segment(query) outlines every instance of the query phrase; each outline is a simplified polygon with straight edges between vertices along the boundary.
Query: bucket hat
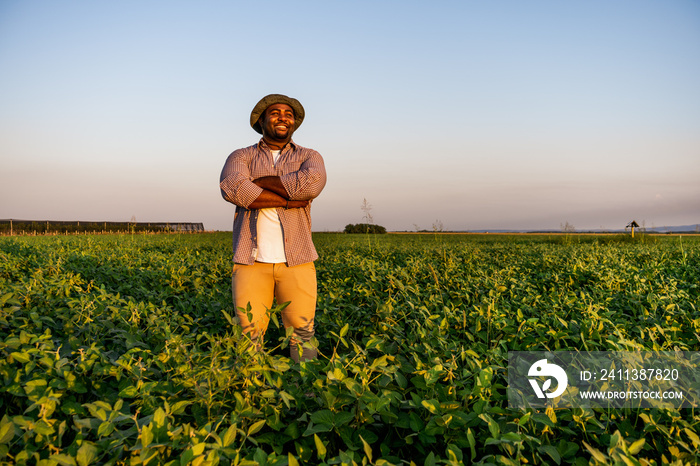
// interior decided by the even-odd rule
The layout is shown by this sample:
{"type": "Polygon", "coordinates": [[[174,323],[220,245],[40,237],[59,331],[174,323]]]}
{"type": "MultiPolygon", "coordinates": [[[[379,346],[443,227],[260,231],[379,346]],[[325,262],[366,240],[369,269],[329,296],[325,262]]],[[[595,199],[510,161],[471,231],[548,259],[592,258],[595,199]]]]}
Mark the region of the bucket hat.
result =
{"type": "Polygon", "coordinates": [[[287,104],[293,109],[295,116],[295,124],[294,131],[296,131],[303,122],[305,114],[304,108],[298,100],[281,94],[271,94],[262,98],[255,106],[251,113],[250,120],[251,127],[258,133],[262,134],[262,129],[260,125],[259,120],[262,115],[269,106],[276,104],[287,104]]]}

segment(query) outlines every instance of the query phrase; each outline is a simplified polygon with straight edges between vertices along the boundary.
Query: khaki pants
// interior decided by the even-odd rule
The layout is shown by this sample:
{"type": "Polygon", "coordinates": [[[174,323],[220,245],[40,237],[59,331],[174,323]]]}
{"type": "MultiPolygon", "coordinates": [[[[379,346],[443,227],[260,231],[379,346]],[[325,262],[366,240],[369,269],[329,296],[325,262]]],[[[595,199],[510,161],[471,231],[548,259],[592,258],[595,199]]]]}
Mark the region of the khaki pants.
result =
{"type": "MultiPolygon", "coordinates": [[[[299,361],[298,347],[304,342],[308,342],[314,335],[314,321],[317,293],[316,271],[313,262],[290,267],[283,263],[266,263],[256,262],[252,265],[234,264],[232,275],[232,289],[233,301],[244,333],[248,333],[250,338],[261,343],[269,322],[269,318],[266,311],[273,307],[273,298],[278,304],[291,303],[281,311],[284,326],[294,328],[290,352],[293,359],[299,361]],[[251,307],[252,320],[249,321],[246,310],[249,303],[251,307]]],[[[304,348],[302,359],[310,359],[316,356],[315,350],[304,348]]]]}

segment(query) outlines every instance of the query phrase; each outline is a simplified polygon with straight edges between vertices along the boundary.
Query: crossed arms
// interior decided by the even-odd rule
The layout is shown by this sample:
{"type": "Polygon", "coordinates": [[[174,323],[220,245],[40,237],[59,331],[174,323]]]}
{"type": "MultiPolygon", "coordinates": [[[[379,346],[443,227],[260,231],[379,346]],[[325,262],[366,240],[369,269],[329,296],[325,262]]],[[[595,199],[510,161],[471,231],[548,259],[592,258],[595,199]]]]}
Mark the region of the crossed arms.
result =
{"type": "Polygon", "coordinates": [[[302,208],[308,206],[312,199],[316,198],[325,186],[326,178],[325,168],[322,157],[315,151],[306,148],[301,155],[303,160],[296,170],[285,173],[279,176],[266,176],[255,178],[251,175],[250,162],[255,153],[255,146],[232,152],[227,160],[220,177],[220,186],[222,195],[224,199],[238,206],[251,209],[273,208],[277,207],[288,208],[302,208]]]}
{"type": "Polygon", "coordinates": [[[291,208],[298,208],[305,207],[309,204],[310,200],[290,200],[286,189],[282,183],[280,177],[274,176],[267,176],[251,181],[256,185],[263,189],[259,196],[248,206],[248,209],[256,209],[280,207],[291,208]]]}

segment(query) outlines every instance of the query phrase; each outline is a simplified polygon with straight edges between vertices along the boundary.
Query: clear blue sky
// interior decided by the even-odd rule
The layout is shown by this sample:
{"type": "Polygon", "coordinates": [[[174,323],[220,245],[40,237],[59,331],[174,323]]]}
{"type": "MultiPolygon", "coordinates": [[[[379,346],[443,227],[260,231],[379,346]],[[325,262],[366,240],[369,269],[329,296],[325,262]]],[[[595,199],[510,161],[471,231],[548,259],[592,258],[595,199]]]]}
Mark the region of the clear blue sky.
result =
{"type": "Polygon", "coordinates": [[[579,229],[624,227],[632,218],[649,226],[700,224],[700,2],[694,0],[546,1],[308,1],[290,2],[180,1],[118,2],[1,0],[0,5],[0,218],[113,221],[203,221],[207,229],[231,229],[233,207],[221,198],[217,181],[226,156],[235,149],[253,144],[260,138],[247,124],[252,106],[267,93],[283,93],[300,99],[308,116],[294,138],[299,144],[317,149],[325,158],[329,183],[312,208],[315,231],[340,230],[347,224],[361,222],[363,198],[371,204],[374,221],[392,230],[430,229],[439,222],[445,229],[556,228],[567,222],[579,229]]]}

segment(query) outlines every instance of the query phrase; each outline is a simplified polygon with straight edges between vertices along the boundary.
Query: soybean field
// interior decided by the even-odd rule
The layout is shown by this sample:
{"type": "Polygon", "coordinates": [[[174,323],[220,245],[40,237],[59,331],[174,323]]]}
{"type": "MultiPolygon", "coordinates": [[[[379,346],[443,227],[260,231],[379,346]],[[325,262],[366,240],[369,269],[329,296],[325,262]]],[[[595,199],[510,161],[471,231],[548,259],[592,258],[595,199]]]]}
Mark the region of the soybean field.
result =
{"type": "Polygon", "coordinates": [[[700,459],[700,414],[694,410],[549,409],[542,411],[509,409],[506,396],[508,351],[581,351],[700,350],[700,238],[691,236],[474,235],[314,234],[318,252],[317,360],[295,364],[289,357],[289,338],[278,317],[281,303],[273,309],[264,352],[255,352],[235,324],[230,285],[231,233],[0,237],[0,463],[43,465],[250,465],[347,464],[368,465],[517,464],[598,465],[697,464],[700,459]]]}

